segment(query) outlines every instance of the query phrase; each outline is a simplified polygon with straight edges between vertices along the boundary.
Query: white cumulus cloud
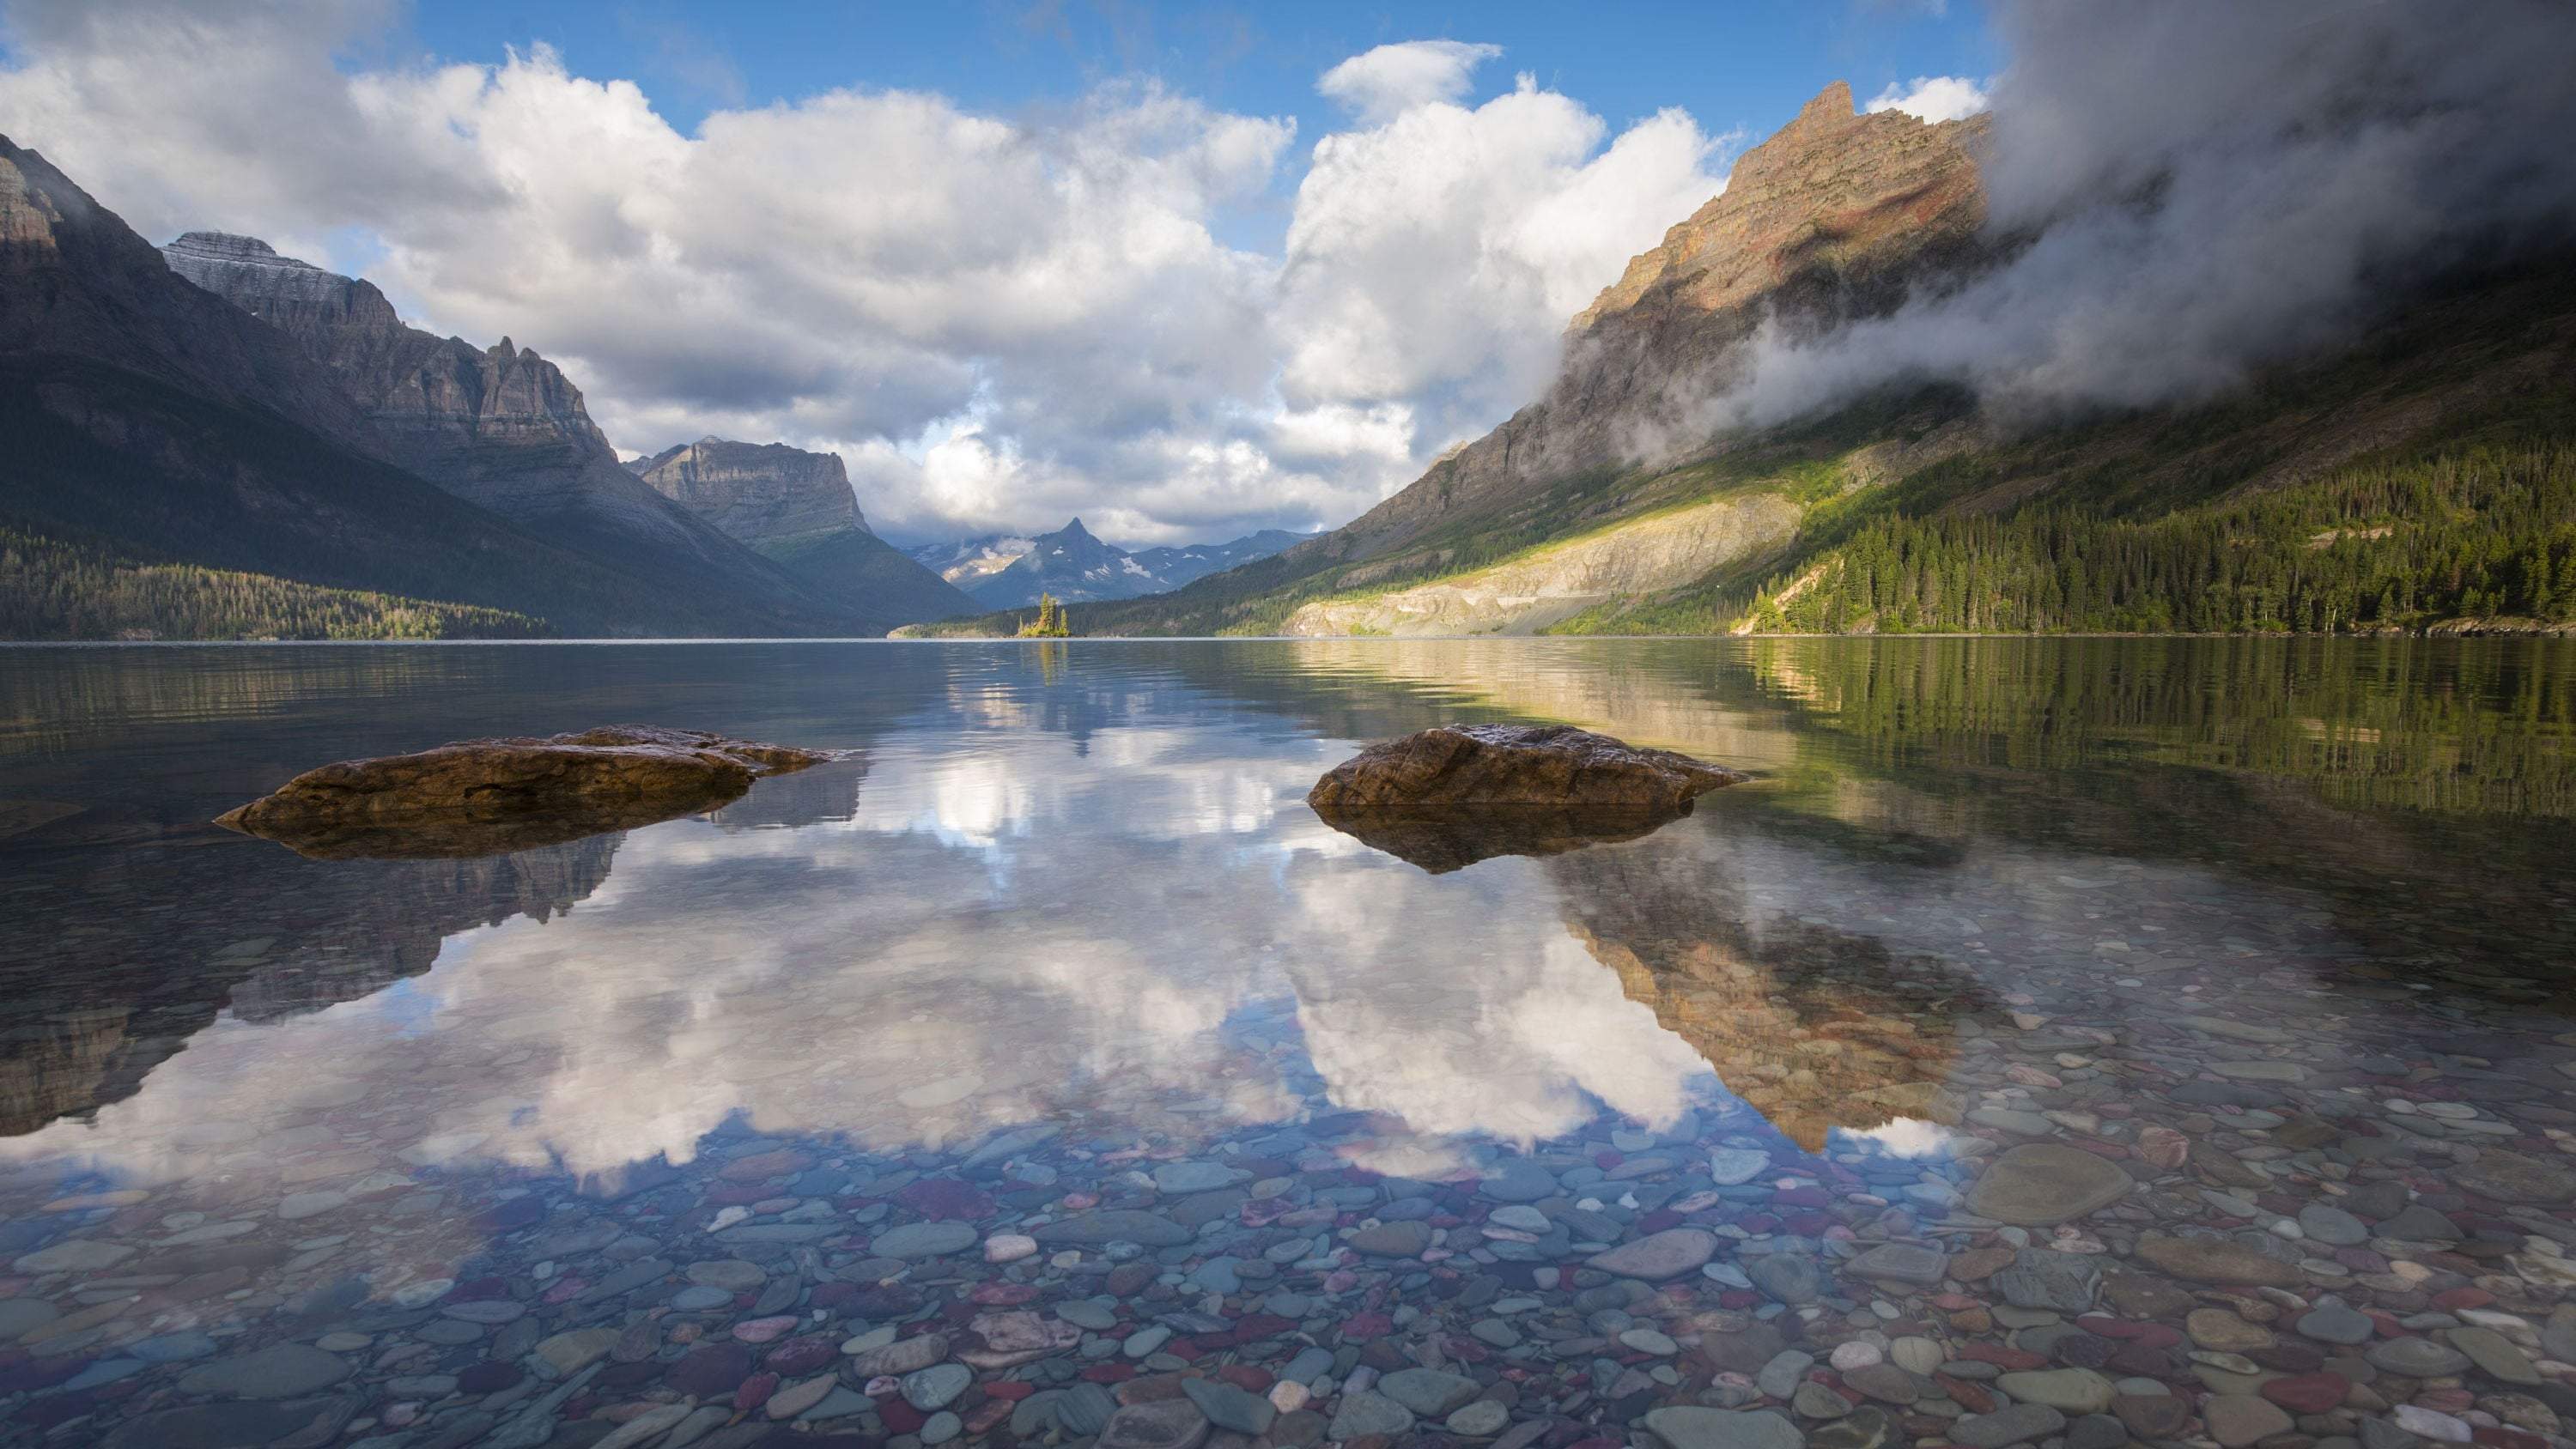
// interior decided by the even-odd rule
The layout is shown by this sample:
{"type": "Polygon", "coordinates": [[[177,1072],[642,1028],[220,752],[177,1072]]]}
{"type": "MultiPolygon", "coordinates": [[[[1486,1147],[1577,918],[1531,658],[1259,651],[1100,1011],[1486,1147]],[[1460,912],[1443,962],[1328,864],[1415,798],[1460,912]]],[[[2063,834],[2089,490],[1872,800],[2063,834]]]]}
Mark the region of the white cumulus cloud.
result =
{"type": "Polygon", "coordinates": [[[1278,315],[1285,349],[1282,389],[1294,405],[1406,404],[1432,449],[1480,432],[1540,391],[1555,365],[1562,327],[1634,256],[1723,187],[1707,168],[1717,145],[1685,112],[1667,109],[1613,138],[1600,116],[1523,75],[1513,89],[1472,109],[1442,100],[1417,104],[1382,124],[1327,136],[1317,143],[1288,232],[1278,315]]]}
{"type": "Polygon", "coordinates": [[[581,75],[542,44],[478,65],[396,53],[395,7],[377,0],[272,0],[210,8],[179,0],[1,0],[0,132],[42,151],[152,241],[207,227],[262,235],[288,253],[375,279],[415,324],[487,343],[506,335],[563,363],[615,445],[636,453],[707,433],[840,451],[872,523],[906,538],[1051,528],[1075,512],[1114,541],[1145,544],[1339,523],[1414,477],[1443,446],[1496,424],[1544,384],[1564,321],[1635,254],[1718,189],[1713,140],[1677,109],[1617,131],[1578,101],[1529,81],[1471,106],[1475,72],[1497,47],[1442,39],[1383,46],[1326,70],[1318,87],[1356,117],[1301,155],[1293,120],[1231,113],[1145,77],[1104,81],[1073,102],[1002,117],[932,92],[853,88],[710,112],[692,133],[672,126],[638,82],[581,75]],[[1276,249],[1246,243],[1285,169],[1305,167],[1276,249]]]}
{"type": "Polygon", "coordinates": [[[1971,78],[1952,76],[1919,76],[1905,84],[1891,83],[1864,105],[1867,112],[1898,110],[1932,123],[1961,119],[1987,110],[1991,102],[1987,88],[1971,78]]]}
{"type": "Polygon", "coordinates": [[[1346,60],[1326,71],[1318,80],[1317,92],[1349,109],[1361,123],[1373,125],[1388,121],[1418,106],[1438,102],[1455,102],[1468,93],[1477,66],[1502,54],[1501,46],[1437,39],[1386,44],[1346,60]]]}

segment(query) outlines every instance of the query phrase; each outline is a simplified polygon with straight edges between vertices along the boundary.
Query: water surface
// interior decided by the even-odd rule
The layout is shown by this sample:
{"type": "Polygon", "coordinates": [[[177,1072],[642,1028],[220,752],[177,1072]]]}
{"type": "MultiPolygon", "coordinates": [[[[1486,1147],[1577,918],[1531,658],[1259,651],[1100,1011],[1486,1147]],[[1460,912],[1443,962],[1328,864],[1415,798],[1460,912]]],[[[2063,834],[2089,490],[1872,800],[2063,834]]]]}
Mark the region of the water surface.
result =
{"type": "Polygon", "coordinates": [[[2569,994],[2576,648],[2483,642],[1859,640],[5,649],[0,666],[0,1443],[257,1444],[1084,1442],[1124,1402],[1126,1433],[1195,1433],[1200,1412],[1282,1443],[1408,1435],[1545,1444],[1750,1431],[1670,1408],[1765,1411],[1821,1449],[1941,1439],[2547,1433],[2575,1406],[2575,1024],[2569,994]],[[479,861],[315,862],[204,823],[315,763],[472,737],[632,721],[853,751],[847,762],[769,781],[715,814],[479,861]],[[1468,720],[1569,721],[1753,773],[1651,836],[1433,874],[1327,828],[1301,801],[1316,776],[1371,739],[1468,720]]]}

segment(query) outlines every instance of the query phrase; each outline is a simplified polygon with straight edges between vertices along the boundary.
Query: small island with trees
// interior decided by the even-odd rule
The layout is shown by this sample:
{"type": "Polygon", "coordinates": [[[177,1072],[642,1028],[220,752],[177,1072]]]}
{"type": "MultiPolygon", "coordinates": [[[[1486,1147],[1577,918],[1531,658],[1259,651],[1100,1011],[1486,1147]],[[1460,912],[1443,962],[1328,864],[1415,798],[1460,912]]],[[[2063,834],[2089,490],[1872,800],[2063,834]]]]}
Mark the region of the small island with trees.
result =
{"type": "Polygon", "coordinates": [[[1038,613],[1035,619],[1022,621],[1016,635],[1021,638],[1070,638],[1069,614],[1060,602],[1050,594],[1042,593],[1038,602],[1038,613]]]}

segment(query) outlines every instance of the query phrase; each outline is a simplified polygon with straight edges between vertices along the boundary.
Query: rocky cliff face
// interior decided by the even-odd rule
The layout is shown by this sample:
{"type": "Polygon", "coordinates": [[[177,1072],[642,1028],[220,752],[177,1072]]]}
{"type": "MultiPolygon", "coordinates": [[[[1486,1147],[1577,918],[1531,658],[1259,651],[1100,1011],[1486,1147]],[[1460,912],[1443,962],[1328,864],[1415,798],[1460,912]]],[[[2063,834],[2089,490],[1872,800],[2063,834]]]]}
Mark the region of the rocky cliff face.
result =
{"type": "Polygon", "coordinates": [[[170,270],[279,329],[340,376],[386,454],[406,468],[507,517],[536,522],[569,512],[597,511],[681,541],[691,534],[685,514],[658,507],[618,463],[613,449],[587,414],[580,392],[555,365],[505,338],[489,350],[408,327],[374,285],[279,255],[263,240],[196,231],[162,249],[170,270]]]}
{"type": "Polygon", "coordinates": [[[356,413],[282,334],[243,326],[219,300],[172,284],[169,269],[155,250],[37,153],[0,138],[0,353],[89,358],[183,387],[197,395],[275,407],[328,434],[355,430],[356,413]]]}
{"type": "Polygon", "coordinates": [[[393,306],[373,284],[331,273],[299,260],[283,257],[261,239],[217,232],[189,232],[160,250],[171,270],[291,335],[306,337],[362,332],[387,332],[402,326],[393,306]]]}
{"type": "Polygon", "coordinates": [[[1818,330],[1848,318],[1892,310],[1912,288],[1974,258],[1986,206],[1974,154],[1985,133],[1984,117],[1930,125],[1897,111],[1855,115],[1849,86],[1837,82],[1811,101],[1789,125],[1736,162],[1726,189],[1630,265],[1569,327],[1564,366],[1549,393],[1485,437],[1444,459],[1408,488],[1292,557],[1310,562],[1346,561],[1383,555],[1435,525],[1506,511],[1539,486],[1586,468],[1620,461],[1673,420],[1677,401],[1721,383],[1737,346],[1768,319],[1793,330],[1818,330]]]}
{"type": "Polygon", "coordinates": [[[771,632],[796,628],[788,616],[712,591],[686,596],[502,519],[393,464],[345,379],[284,332],[175,275],[161,253],[37,154],[0,137],[0,435],[10,439],[10,467],[0,470],[0,519],[33,533],[95,540],[118,551],[327,585],[511,608],[580,632],[771,632]]]}
{"type": "Polygon", "coordinates": [[[740,443],[709,436],[628,465],[647,485],[705,518],[734,539],[759,547],[866,526],[838,454],[809,452],[781,444],[740,443]]]}
{"type": "Polygon", "coordinates": [[[902,624],[972,612],[976,602],[918,561],[873,535],[857,505],[841,459],[836,454],[808,452],[782,444],[749,444],[708,437],[626,465],[650,489],[778,564],[808,589],[848,610],[866,632],[880,632],[902,624]]]}
{"type": "Polygon", "coordinates": [[[516,523],[716,594],[737,596],[799,620],[779,632],[817,632],[835,612],[775,566],[628,472],[587,412],[580,391],[555,364],[505,338],[488,349],[407,326],[374,285],[286,257],[256,238],[202,232],[185,235],[162,251],[170,270],[270,324],[330,370],[361,414],[368,443],[403,468],[516,523]]]}

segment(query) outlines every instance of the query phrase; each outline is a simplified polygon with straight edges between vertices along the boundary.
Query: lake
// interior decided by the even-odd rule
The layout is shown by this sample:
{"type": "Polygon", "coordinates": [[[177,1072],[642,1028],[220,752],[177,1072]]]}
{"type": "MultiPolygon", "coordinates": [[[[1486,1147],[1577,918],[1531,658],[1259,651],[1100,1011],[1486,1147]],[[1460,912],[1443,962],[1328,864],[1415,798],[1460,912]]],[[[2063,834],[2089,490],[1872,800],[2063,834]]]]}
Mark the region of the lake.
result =
{"type": "Polygon", "coordinates": [[[441,1446],[1038,1443],[1214,1443],[1629,1443],[1866,1449],[1892,1442],[2336,1439],[2396,1411],[2417,1434],[2538,1447],[2576,1402],[2576,645],[2481,640],[1781,640],[0,648],[0,1444],[441,1446]],[[852,752],[699,817],[487,859],[317,862],[206,823],[317,763],[462,739],[631,721],[852,752]],[[1655,833],[1536,855],[1402,859],[1328,827],[1302,801],[1317,776],[1367,742],[1450,721],[1565,721],[1750,772],[1655,833]]]}

